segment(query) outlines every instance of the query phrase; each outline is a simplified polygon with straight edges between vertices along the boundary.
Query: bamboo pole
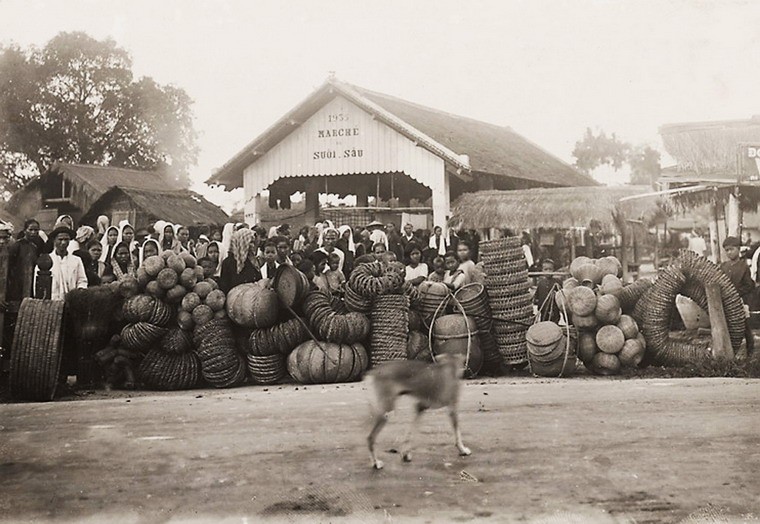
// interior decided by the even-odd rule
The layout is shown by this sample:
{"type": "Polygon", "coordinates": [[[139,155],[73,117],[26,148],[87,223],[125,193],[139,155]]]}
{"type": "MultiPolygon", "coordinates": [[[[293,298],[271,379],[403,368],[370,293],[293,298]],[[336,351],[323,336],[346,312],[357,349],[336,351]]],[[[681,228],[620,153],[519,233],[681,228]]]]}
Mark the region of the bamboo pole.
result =
{"type": "Polygon", "coordinates": [[[713,262],[720,263],[721,259],[720,249],[719,226],[717,202],[713,201],[711,205],[711,220],[709,224],[710,238],[710,245],[713,262]]]}

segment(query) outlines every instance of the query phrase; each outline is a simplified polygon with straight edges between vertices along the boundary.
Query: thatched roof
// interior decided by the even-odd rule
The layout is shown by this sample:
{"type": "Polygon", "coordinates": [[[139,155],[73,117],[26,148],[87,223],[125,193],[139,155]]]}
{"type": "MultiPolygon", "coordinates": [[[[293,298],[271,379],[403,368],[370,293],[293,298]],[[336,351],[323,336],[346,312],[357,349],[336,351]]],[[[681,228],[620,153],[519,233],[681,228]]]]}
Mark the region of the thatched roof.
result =
{"type": "Polygon", "coordinates": [[[541,227],[562,229],[574,227],[586,227],[595,222],[605,229],[614,229],[619,213],[623,212],[626,219],[650,221],[663,212],[663,202],[656,198],[644,198],[621,202],[621,198],[650,193],[652,189],[647,186],[596,186],[598,187],[543,188],[508,191],[482,191],[464,194],[454,202],[449,226],[459,229],[506,228],[521,230],[541,227]]]}
{"type": "Polygon", "coordinates": [[[429,108],[386,95],[374,92],[331,78],[305,100],[245,147],[210,178],[209,183],[223,184],[229,189],[242,186],[244,169],[261,158],[273,147],[335,97],[342,96],[401,134],[443,159],[450,171],[475,176],[490,175],[498,180],[504,178],[509,186],[585,186],[598,185],[594,180],[518,134],[508,127],[491,124],[429,108]]]}
{"type": "Polygon", "coordinates": [[[144,215],[149,217],[151,221],[164,220],[174,223],[188,226],[192,225],[211,224],[222,225],[228,221],[229,217],[223,210],[196,193],[188,190],[162,191],[149,191],[138,189],[117,187],[110,189],[96,202],[82,219],[83,222],[93,223],[97,217],[109,203],[122,197],[129,199],[144,215]]]}
{"type": "Polygon", "coordinates": [[[16,201],[22,198],[24,193],[53,183],[51,177],[60,176],[71,185],[71,202],[80,209],[85,212],[104,194],[113,187],[131,188],[147,191],[163,191],[180,189],[174,180],[157,171],[144,171],[107,166],[61,163],[56,162],[43,174],[33,179],[11,197],[8,205],[11,210],[15,209],[16,201]]]}
{"type": "Polygon", "coordinates": [[[745,120],[739,120],[670,124],[660,126],[660,131],[665,149],[677,162],[679,171],[692,171],[698,175],[729,174],[735,176],[743,170],[742,161],[739,149],[742,144],[760,144],[760,116],[745,120]]]}

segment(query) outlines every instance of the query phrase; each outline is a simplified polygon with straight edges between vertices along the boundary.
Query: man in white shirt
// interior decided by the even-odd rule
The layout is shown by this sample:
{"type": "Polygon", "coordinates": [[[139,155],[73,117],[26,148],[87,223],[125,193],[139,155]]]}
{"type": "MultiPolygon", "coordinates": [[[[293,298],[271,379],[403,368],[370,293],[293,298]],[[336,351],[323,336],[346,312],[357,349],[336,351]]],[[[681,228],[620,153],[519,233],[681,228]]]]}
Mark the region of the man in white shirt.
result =
{"type": "Polygon", "coordinates": [[[72,237],[72,231],[66,227],[57,227],[50,236],[54,248],[50,256],[52,260],[51,274],[52,278],[51,295],[51,300],[64,300],[65,294],[74,289],[83,289],[88,287],[88,282],[83,263],[80,257],[68,253],[68,246],[72,237]]]}
{"type": "Polygon", "coordinates": [[[701,229],[695,229],[689,237],[688,242],[688,249],[702,256],[706,256],[707,247],[706,242],[703,237],[701,229]]]}

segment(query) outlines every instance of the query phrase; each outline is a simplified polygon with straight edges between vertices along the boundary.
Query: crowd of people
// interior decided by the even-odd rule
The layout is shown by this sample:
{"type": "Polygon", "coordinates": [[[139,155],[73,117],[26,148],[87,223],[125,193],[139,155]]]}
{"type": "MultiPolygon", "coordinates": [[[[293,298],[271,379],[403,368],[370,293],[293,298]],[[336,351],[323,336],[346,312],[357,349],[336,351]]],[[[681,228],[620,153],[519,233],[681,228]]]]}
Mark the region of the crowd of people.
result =
{"type": "Polygon", "coordinates": [[[475,263],[478,238],[473,233],[445,234],[440,226],[428,232],[406,224],[400,229],[393,223],[372,222],[361,228],[344,225],[337,227],[329,220],[293,232],[288,224],[266,228],[240,223],[229,223],[220,229],[201,229],[160,221],[143,228],[136,228],[126,220],[114,225],[104,216],[98,217],[95,227],[85,224],[76,225],[69,215],[61,215],[49,233],[42,232],[38,220],[29,219],[15,236],[10,225],[0,226],[0,245],[9,244],[9,286],[3,306],[33,294],[36,261],[41,254],[48,253],[52,261],[53,299],[61,299],[72,289],[96,286],[136,276],[137,270],[145,259],[167,251],[188,252],[196,258],[206,277],[215,279],[225,293],[237,285],[273,277],[279,265],[290,264],[304,273],[315,289],[340,294],[353,269],[359,264],[377,260],[403,263],[406,267],[406,279],[416,286],[426,280],[442,282],[454,290],[483,278],[475,263]]]}

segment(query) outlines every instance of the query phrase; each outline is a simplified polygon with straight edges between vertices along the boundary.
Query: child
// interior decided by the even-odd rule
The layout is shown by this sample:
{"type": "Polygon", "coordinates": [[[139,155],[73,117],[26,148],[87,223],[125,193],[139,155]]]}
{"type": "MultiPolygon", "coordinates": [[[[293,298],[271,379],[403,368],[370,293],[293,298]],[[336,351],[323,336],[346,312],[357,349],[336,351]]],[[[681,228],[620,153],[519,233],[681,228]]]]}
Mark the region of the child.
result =
{"type": "Polygon", "coordinates": [[[446,272],[445,259],[441,256],[435,256],[432,261],[433,271],[428,277],[428,281],[439,282],[443,282],[445,277],[446,272]]]}
{"type": "Polygon", "coordinates": [[[315,267],[313,262],[308,259],[304,259],[297,266],[298,270],[302,272],[306,277],[309,283],[310,289],[311,291],[319,289],[315,283],[315,267]]]}
{"type": "Polygon", "coordinates": [[[456,254],[453,252],[448,252],[445,257],[445,262],[446,272],[443,281],[451,290],[456,290],[465,285],[466,279],[466,275],[459,267],[459,261],[456,254]]]}
{"type": "MultiPolygon", "coordinates": [[[[747,305],[751,301],[751,296],[755,289],[754,281],[752,280],[749,267],[744,259],[740,259],[740,253],[741,241],[736,237],[731,236],[726,238],[723,244],[724,249],[729,260],[721,263],[720,268],[729,278],[736,288],[744,303],[745,315],[749,316],[749,309],[747,305]]],[[[745,334],[747,350],[747,357],[751,356],[754,351],[754,337],[747,318],[745,321],[745,334]]]]}
{"type": "Polygon", "coordinates": [[[264,262],[262,265],[261,270],[262,278],[266,279],[267,278],[271,279],[274,278],[276,271],[277,246],[274,241],[269,240],[264,244],[263,251],[263,258],[264,262]]]}
{"type": "Polygon", "coordinates": [[[197,261],[198,265],[202,267],[203,271],[204,279],[214,279],[214,274],[216,271],[216,264],[211,258],[207,257],[202,257],[197,261]]]}
{"type": "Polygon", "coordinates": [[[321,291],[329,293],[329,285],[325,274],[325,270],[328,259],[328,255],[321,251],[315,251],[312,255],[312,259],[314,266],[314,276],[312,281],[317,288],[321,291]]]}
{"type": "Polygon", "coordinates": [[[339,268],[340,262],[340,257],[335,253],[331,253],[328,258],[329,269],[325,271],[324,275],[327,281],[328,288],[331,293],[337,293],[341,291],[346,281],[344,274],[339,268]]]}
{"type": "Polygon", "coordinates": [[[465,280],[464,284],[469,284],[478,280],[476,273],[478,271],[475,264],[471,259],[471,252],[469,244],[464,241],[460,241],[457,246],[457,256],[459,263],[459,268],[465,276],[465,280]]]}

